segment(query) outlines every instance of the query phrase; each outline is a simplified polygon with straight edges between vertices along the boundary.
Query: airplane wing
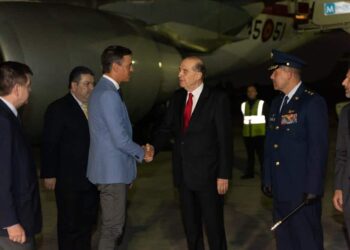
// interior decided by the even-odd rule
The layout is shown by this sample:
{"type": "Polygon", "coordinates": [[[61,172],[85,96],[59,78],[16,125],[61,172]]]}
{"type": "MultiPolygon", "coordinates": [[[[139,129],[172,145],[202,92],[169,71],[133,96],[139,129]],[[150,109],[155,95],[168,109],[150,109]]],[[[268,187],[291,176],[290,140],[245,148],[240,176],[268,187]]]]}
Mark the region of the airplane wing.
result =
{"type": "Polygon", "coordinates": [[[160,37],[170,43],[181,49],[184,49],[196,52],[210,52],[225,44],[241,40],[242,38],[235,37],[253,18],[262,7],[261,3],[242,7],[235,4],[227,4],[216,1],[191,0],[193,1],[166,0],[162,1],[121,1],[103,5],[99,7],[100,10],[111,13],[115,15],[121,15],[136,19],[142,20],[146,25],[147,29],[153,33],[156,37],[160,37]]]}
{"type": "Polygon", "coordinates": [[[147,29],[157,35],[168,40],[168,42],[179,48],[197,52],[206,53],[213,51],[223,45],[229,43],[235,42],[247,38],[247,37],[242,38],[238,38],[228,35],[222,34],[201,28],[195,27],[190,25],[173,22],[168,22],[163,24],[148,26],[147,29]]]}

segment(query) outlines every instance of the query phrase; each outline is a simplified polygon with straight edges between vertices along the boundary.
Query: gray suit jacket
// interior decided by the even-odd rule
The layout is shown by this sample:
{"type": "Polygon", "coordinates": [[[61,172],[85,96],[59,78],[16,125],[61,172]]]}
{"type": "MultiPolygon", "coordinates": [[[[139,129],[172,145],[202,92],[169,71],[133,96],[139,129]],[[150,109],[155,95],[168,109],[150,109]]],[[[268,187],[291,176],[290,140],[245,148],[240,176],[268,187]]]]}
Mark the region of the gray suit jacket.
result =
{"type": "Polygon", "coordinates": [[[335,189],[342,190],[343,192],[343,196],[344,208],[345,216],[350,218],[350,103],[342,109],[339,120],[337,139],[336,150],[335,178],[335,189]]]}
{"type": "Polygon", "coordinates": [[[119,183],[130,184],[136,177],[136,161],[142,162],[144,156],[144,152],[142,148],[132,141],[132,128],[126,107],[119,94],[114,84],[106,78],[102,77],[92,92],[89,102],[89,115],[90,145],[87,172],[87,176],[90,181],[95,184],[112,184],[119,183]]]}

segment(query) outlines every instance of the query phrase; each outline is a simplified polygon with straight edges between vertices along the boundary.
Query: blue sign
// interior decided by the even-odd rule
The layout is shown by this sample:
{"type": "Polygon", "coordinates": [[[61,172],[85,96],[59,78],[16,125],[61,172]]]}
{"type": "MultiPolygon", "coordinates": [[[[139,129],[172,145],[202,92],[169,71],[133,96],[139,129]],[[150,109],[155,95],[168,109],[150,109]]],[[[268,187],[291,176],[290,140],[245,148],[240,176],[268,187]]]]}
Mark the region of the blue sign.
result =
{"type": "Polygon", "coordinates": [[[327,15],[332,15],[336,14],[336,8],[335,3],[324,3],[324,14],[327,15]]]}

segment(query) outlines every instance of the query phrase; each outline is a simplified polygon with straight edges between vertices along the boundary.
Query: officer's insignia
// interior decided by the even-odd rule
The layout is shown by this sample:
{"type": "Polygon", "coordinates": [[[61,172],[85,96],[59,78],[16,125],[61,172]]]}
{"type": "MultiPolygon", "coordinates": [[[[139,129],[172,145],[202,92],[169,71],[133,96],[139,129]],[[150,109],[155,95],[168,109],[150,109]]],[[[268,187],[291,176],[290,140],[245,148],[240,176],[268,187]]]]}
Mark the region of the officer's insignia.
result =
{"type": "Polygon", "coordinates": [[[299,100],[299,97],[297,96],[296,95],[295,100],[299,100]]]}
{"type": "Polygon", "coordinates": [[[281,125],[286,125],[293,124],[297,123],[297,113],[291,113],[283,115],[282,114],[281,121],[281,125]]]}
{"type": "Polygon", "coordinates": [[[275,114],[272,114],[269,118],[270,123],[271,122],[275,122],[276,118],[275,119],[275,114]]]}
{"type": "Polygon", "coordinates": [[[307,90],[305,90],[306,93],[312,96],[313,94],[314,96],[314,92],[307,90]]]}

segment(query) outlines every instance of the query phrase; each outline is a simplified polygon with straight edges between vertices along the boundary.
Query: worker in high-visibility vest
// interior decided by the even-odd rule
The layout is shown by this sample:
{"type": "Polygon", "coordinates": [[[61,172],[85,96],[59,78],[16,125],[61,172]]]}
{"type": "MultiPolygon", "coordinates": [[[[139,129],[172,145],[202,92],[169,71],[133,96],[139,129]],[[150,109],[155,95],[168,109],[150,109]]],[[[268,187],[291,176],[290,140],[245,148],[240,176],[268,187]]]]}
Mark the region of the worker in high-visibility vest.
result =
{"type": "Polygon", "coordinates": [[[257,88],[253,83],[247,87],[247,100],[241,104],[241,109],[243,116],[243,136],[246,149],[247,153],[247,165],[244,174],[241,178],[244,179],[254,178],[255,152],[258,156],[260,168],[262,174],[263,159],[264,149],[264,143],[266,127],[266,120],[265,116],[268,115],[267,107],[266,103],[262,100],[257,99],[258,91],[257,93],[257,88]]]}

